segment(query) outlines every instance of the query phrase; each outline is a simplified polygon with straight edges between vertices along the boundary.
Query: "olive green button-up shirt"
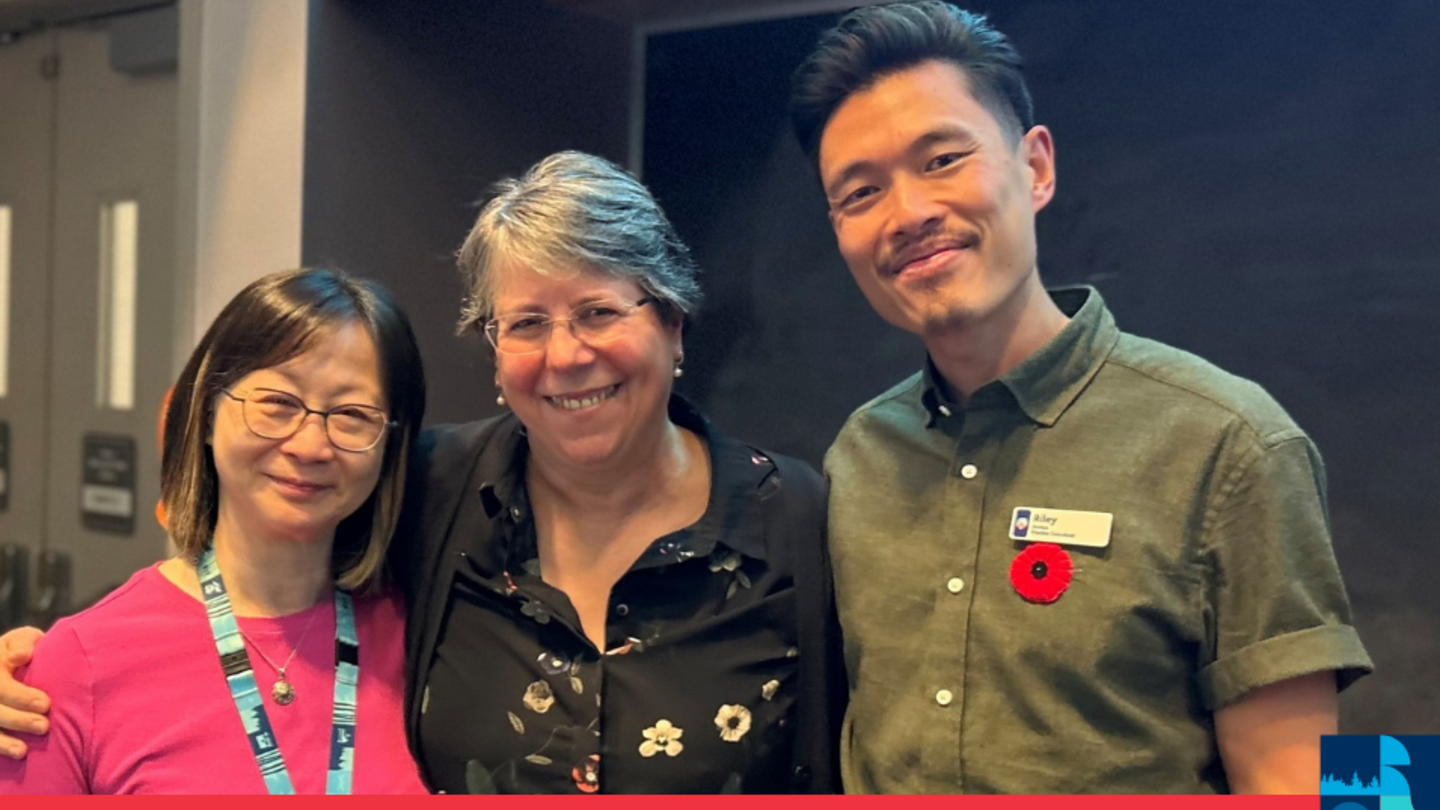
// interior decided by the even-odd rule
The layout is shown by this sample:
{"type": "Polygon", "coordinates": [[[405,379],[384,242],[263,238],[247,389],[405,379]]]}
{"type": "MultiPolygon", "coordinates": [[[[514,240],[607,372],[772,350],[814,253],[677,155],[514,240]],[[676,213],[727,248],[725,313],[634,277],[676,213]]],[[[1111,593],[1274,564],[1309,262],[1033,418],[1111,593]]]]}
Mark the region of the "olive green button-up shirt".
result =
{"type": "Polygon", "coordinates": [[[1313,443],[1261,387],[1226,373],[1190,354],[1119,331],[1096,290],[1082,288],[1051,293],[1071,321],[1056,338],[1002,379],[977,391],[965,408],[945,400],[929,367],[854,412],[826,457],[831,487],[830,542],[852,694],[842,738],[842,771],[847,792],[1166,793],[1224,792],[1227,785],[1215,742],[1212,713],[1258,686],[1333,669],[1341,689],[1373,667],[1355,632],[1330,541],[1323,467],[1313,443]],[[1114,516],[1104,547],[1061,546],[1074,565],[1070,583],[1052,604],[1027,601],[1016,587],[1031,568],[1011,573],[1013,560],[1031,544],[1011,537],[1017,508],[1076,511],[1114,516]]]}

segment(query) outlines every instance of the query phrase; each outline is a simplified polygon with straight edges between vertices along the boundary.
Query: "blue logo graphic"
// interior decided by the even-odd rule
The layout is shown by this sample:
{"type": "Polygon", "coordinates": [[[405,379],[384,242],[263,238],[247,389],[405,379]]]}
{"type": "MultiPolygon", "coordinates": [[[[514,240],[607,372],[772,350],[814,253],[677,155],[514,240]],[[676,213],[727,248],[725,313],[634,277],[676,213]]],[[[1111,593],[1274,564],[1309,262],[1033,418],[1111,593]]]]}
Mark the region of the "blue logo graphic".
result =
{"type": "Polygon", "coordinates": [[[1321,737],[1321,810],[1440,810],[1440,736],[1377,736],[1337,735],[1321,737]]]}
{"type": "Polygon", "coordinates": [[[1027,509],[1018,509],[1016,511],[1012,528],[1012,536],[1016,538],[1023,538],[1027,536],[1030,522],[1031,511],[1027,509]]]}

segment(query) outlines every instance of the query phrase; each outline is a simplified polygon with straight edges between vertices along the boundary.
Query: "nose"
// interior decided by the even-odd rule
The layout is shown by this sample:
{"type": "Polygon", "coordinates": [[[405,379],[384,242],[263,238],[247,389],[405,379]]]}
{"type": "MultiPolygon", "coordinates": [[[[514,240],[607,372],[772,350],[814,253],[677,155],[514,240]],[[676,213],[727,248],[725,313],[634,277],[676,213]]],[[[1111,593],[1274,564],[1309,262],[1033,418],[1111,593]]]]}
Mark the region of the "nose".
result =
{"type": "Polygon", "coordinates": [[[550,367],[562,369],[585,364],[593,360],[594,356],[593,350],[576,336],[571,320],[553,323],[548,340],[546,352],[546,362],[550,367]]]}
{"type": "Polygon", "coordinates": [[[335,450],[328,437],[323,417],[318,414],[310,413],[305,416],[296,432],[282,444],[282,451],[303,461],[321,461],[333,457],[335,450]]]}
{"type": "Polygon", "coordinates": [[[891,230],[893,236],[913,236],[924,232],[940,222],[943,217],[943,209],[923,179],[902,174],[894,179],[889,194],[891,230]]]}

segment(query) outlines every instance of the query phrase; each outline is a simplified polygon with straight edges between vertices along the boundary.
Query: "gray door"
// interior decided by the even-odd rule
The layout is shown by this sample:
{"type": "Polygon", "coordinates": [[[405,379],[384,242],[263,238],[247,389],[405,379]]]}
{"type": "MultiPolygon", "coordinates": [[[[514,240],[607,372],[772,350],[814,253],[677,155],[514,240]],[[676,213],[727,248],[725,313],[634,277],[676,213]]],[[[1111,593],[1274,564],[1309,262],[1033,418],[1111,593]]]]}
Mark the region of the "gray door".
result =
{"type": "MultiPolygon", "coordinates": [[[[0,193],[13,186],[46,199],[48,212],[34,214],[34,228],[17,226],[14,232],[47,245],[26,247],[24,263],[14,261],[12,307],[15,320],[11,353],[15,379],[0,414],[11,421],[12,494],[9,512],[0,513],[0,531],[67,558],[72,577],[68,595],[44,605],[59,614],[89,602],[167,552],[164,534],[154,517],[159,475],[157,413],[173,372],[177,80],[173,67],[136,61],[112,35],[134,24],[123,16],[84,26],[68,26],[0,51],[4,75],[34,73],[39,59],[55,67],[29,95],[25,114],[5,115],[0,193]],[[11,120],[43,131],[12,147],[11,120]]],[[[28,81],[4,82],[5,93],[22,92],[28,81]]],[[[46,600],[45,583],[38,583],[32,600],[46,600]]]]}
{"type": "Polygon", "coordinates": [[[50,414],[46,406],[49,371],[49,315],[54,106],[54,84],[45,77],[55,45],[54,35],[26,37],[0,48],[0,110],[5,110],[0,128],[0,445],[0,544],[23,548],[0,559],[0,626],[20,622],[28,611],[29,578],[43,540],[50,414]]]}

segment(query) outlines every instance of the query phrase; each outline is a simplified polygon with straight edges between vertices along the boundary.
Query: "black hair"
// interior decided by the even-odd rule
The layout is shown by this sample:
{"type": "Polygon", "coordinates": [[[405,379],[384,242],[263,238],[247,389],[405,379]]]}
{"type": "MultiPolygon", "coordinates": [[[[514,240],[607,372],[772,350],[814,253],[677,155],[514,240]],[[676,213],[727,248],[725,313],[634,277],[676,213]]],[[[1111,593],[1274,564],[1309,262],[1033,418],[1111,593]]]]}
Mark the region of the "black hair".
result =
{"type": "Polygon", "coordinates": [[[1034,126],[1033,104],[1021,71],[1021,58],[1009,40],[990,25],[985,17],[937,0],[921,0],[860,8],[843,16],[836,26],[822,34],[817,45],[792,76],[790,114],[793,131],[812,162],[818,160],[819,144],[825,128],[835,111],[851,94],[869,87],[882,78],[932,60],[953,64],[968,78],[970,94],[994,116],[1005,133],[1015,142],[1034,126]]]}

